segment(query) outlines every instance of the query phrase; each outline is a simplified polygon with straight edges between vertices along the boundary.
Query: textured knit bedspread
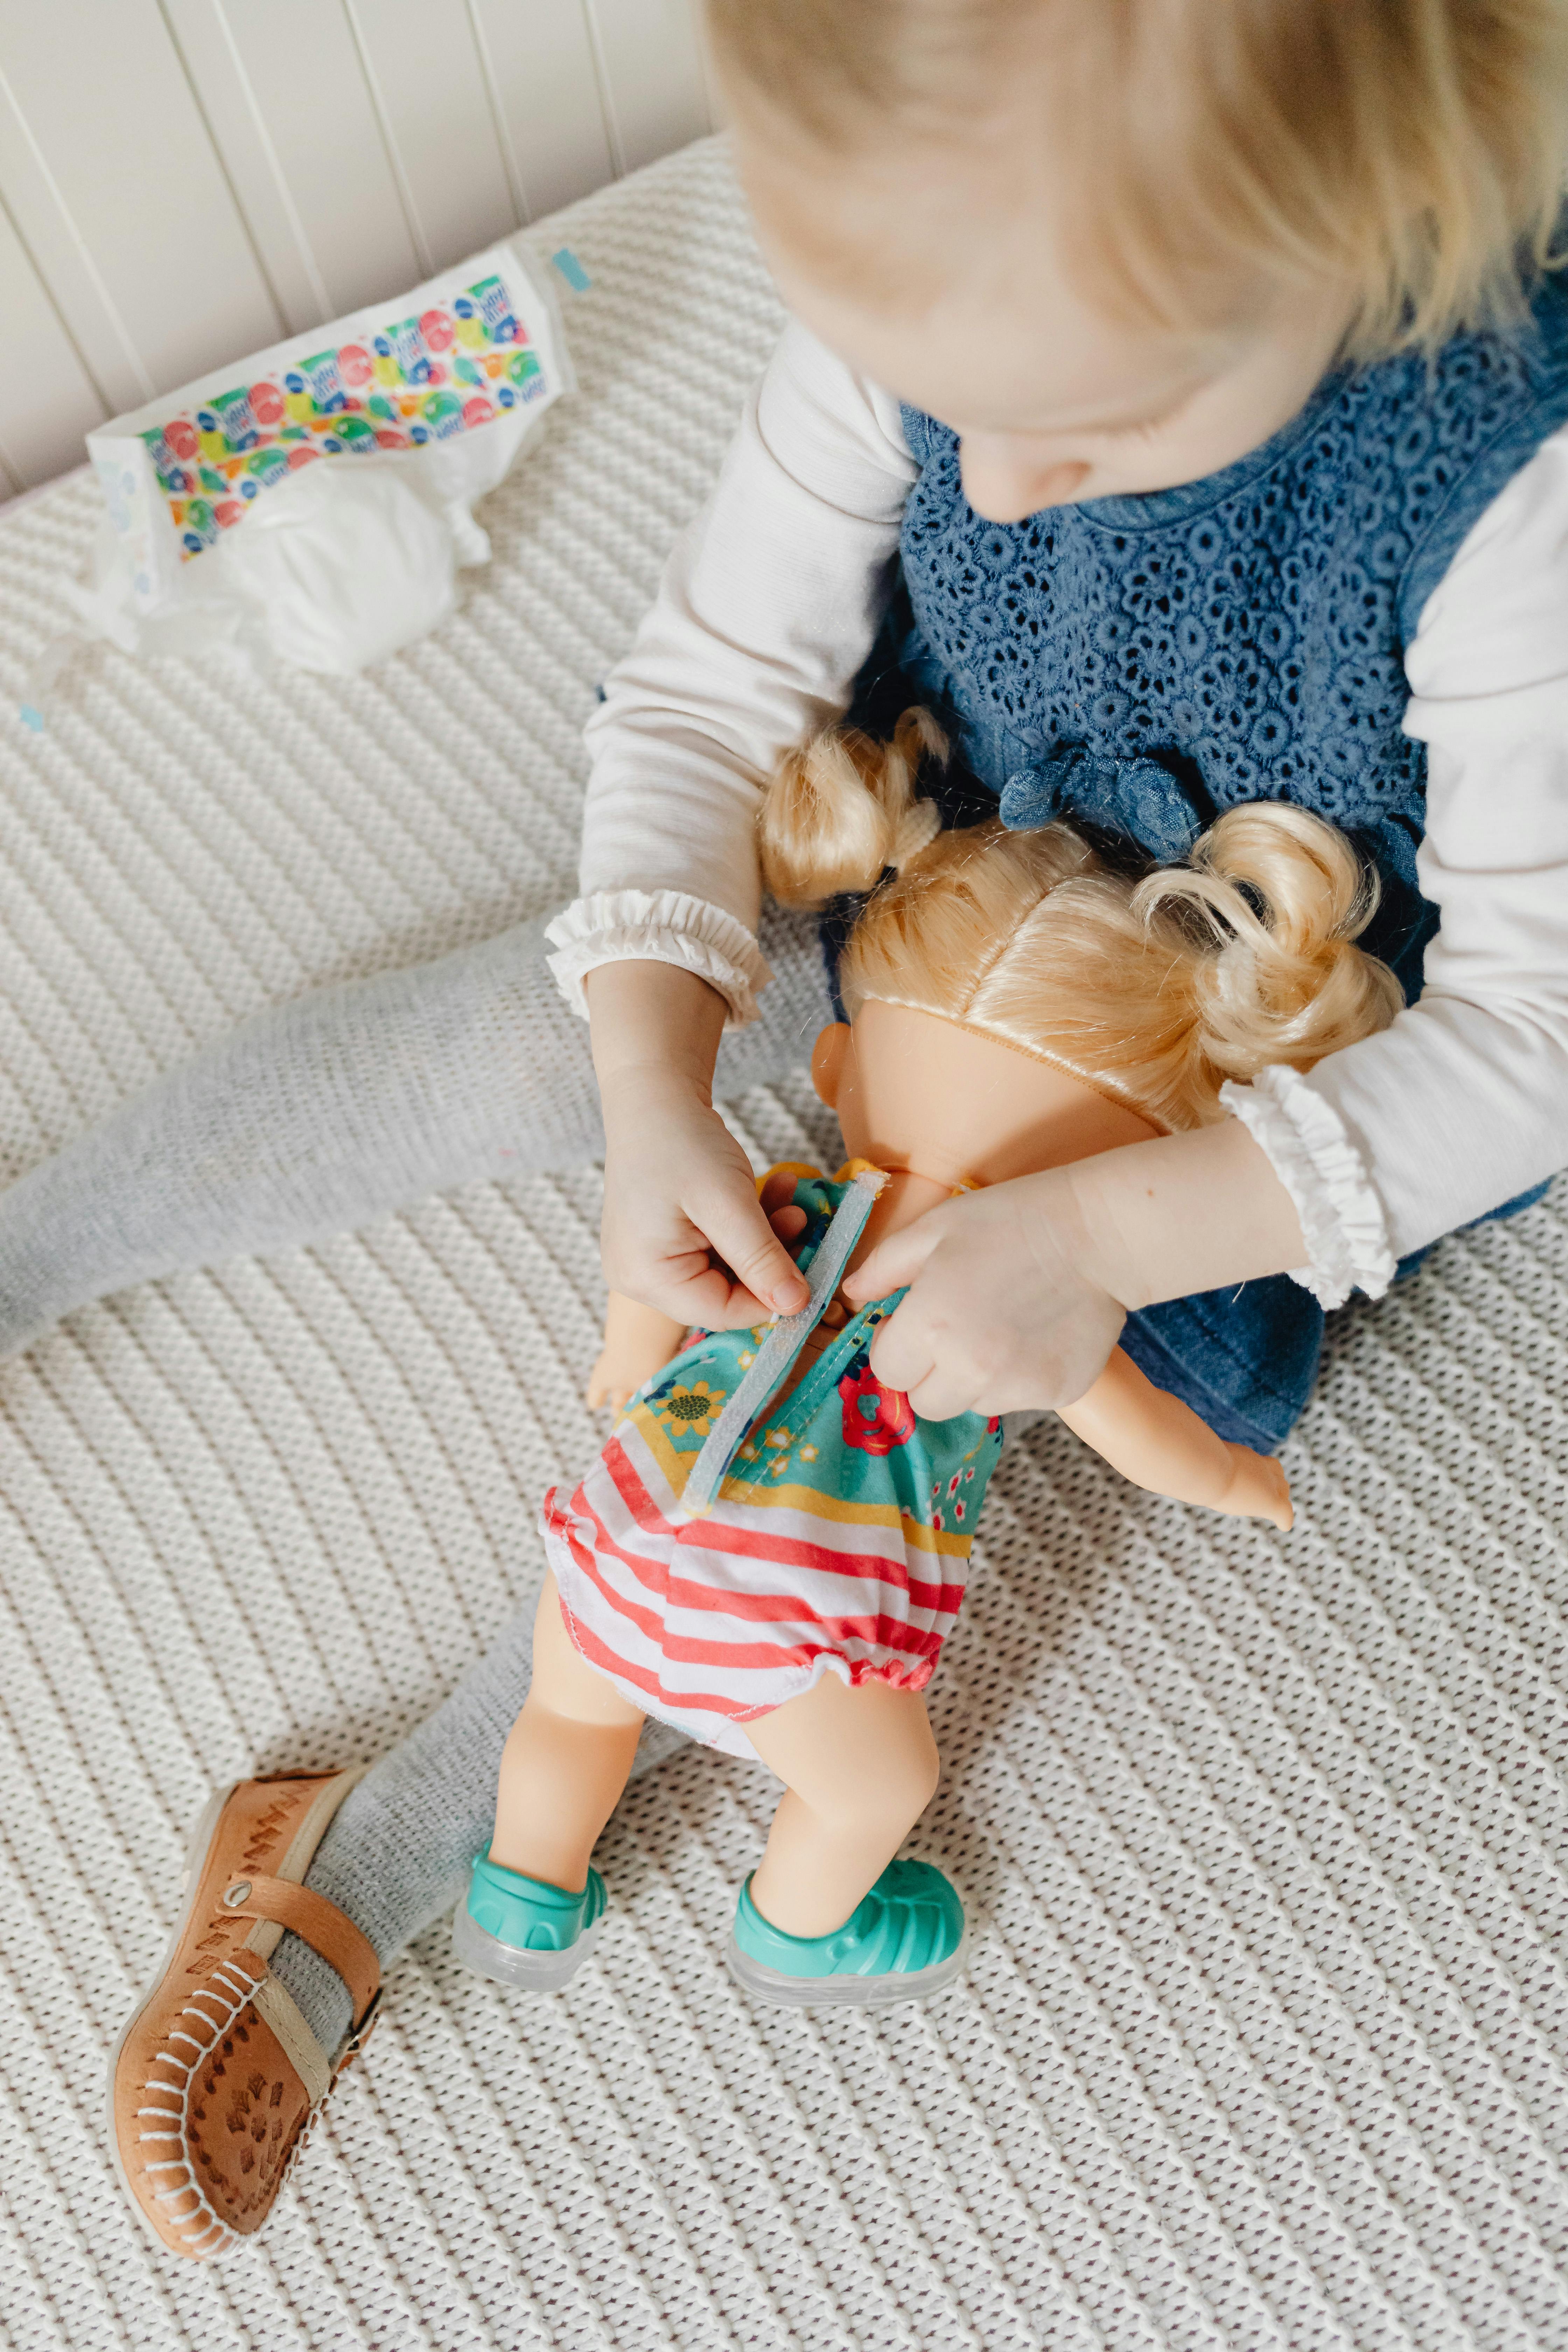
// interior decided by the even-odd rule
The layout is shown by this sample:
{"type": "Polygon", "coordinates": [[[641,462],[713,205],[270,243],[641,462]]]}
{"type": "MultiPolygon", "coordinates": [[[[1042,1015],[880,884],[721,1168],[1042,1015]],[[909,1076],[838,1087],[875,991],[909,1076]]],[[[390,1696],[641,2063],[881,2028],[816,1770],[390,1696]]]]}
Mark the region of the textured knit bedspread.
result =
{"type": "MultiPolygon", "coordinates": [[[[213,1783],[254,1769],[371,1757],[426,1712],[540,1576],[539,1497],[583,1474],[600,1436],[580,1400],[601,1314],[595,1171],[467,1191],[321,1248],[136,1290],[81,1314],[0,1372],[0,2341],[19,2347],[570,2347],[1272,2351],[1568,2347],[1568,1196],[1440,1250],[1415,1283],[1336,1319],[1321,1390],[1287,1454],[1299,1517],[1287,1538],[1144,1496],[1047,1420],[1008,1448],[932,1697],[946,1779],[917,1843],[960,1878],[980,1920],[969,1976],[929,2010],[810,2016],[752,2010],[720,1966],[727,1916],[772,1807],[760,1768],[685,1753],[633,1788],[599,1851],[616,1908],[598,1954],[566,1996],[526,2007],[455,1969],[439,1928],[393,1971],[377,2042],[334,2101],[263,2246],[211,2273],[157,2257],[121,2205],[103,2144],[105,2053],[163,1944],[186,1829],[213,1783]]],[[[720,150],[705,146],[600,194],[539,234],[542,253],[569,240],[594,280],[566,315],[584,391],[484,512],[498,551],[450,625],[370,677],[275,681],[82,651],[40,736],[0,716],[0,1163],[18,1173],[146,1078],[264,1003],[480,936],[571,895],[585,716],[711,470],[778,319],[720,150]]],[[[0,523],[0,703],[12,714],[37,650],[69,621],[58,587],[86,563],[96,493],[75,479],[0,523]]],[[[740,1107],[758,1158],[816,1159],[832,1149],[803,1078],[740,1107]]]]}

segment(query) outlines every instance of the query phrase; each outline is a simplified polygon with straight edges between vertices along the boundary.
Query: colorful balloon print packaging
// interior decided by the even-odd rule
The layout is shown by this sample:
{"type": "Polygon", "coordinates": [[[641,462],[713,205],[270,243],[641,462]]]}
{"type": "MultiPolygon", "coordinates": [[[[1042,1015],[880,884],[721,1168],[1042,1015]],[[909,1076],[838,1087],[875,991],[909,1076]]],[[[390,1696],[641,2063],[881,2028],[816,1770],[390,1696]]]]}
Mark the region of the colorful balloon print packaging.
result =
{"type": "Polygon", "coordinates": [[[469,508],[501,478],[545,411],[574,383],[555,302],[539,270],[509,244],[494,247],[398,300],[366,310],[222,369],[92,433],[88,442],[113,530],[112,554],[100,568],[100,598],[120,612],[119,637],[179,611],[201,609],[210,641],[216,604],[237,600],[234,634],[245,636],[243,606],[275,654],[321,668],[358,667],[435,623],[451,598],[429,594],[433,558],[437,593],[452,566],[483,561],[489,550],[469,508]],[[337,521],[343,544],[383,574],[366,586],[367,612],[345,630],[297,607],[315,564],[299,533],[320,534],[337,521]],[[422,591],[400,598],[388,590],[416,568],[422,591]],[[444,568],[432,539],[444,528],[449,542],[444,568]],[[264,548],[254,526],[265,515],[269,525],[264,548]],[[309,471],[321,478],[307,493],[300,478],[309,471]],[[276,603],[294,597],[293,620],[276,603]]]}

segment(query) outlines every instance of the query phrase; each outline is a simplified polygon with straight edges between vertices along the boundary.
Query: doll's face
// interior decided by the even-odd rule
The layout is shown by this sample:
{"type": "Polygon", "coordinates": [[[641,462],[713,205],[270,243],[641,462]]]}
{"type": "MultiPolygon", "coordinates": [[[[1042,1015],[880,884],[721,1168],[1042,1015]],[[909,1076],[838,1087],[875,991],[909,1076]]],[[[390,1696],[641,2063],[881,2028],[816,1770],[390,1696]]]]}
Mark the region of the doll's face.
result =
{"type": "Polygon", "coordinates": [[[966,1181],[989,1185],[1152,1138],[1157,1129],[1071,1076],[1010,1046],[913,1008],[871,1001],[861,1006],[851,1027],[837,1024],[819,1034],[811,1068],[818,1094],[837,1114],[847,1151],[889,1171],[912,1171],[945,1192],[966,1181]]]}

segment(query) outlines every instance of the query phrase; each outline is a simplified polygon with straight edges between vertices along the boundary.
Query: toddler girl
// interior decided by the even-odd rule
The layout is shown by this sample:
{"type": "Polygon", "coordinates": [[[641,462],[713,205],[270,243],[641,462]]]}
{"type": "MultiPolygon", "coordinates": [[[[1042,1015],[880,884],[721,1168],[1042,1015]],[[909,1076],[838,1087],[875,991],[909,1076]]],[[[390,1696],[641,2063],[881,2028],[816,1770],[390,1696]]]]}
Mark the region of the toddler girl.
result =
{"type": "MultiPolygon", "coordinates": [[[[1399,972],[1409,1004],[1384,1033],[1237,1091],[1226,1122],[1105,1153],[1089,1215],[1052,1170],[934,1206],[858,1270],[859,1297],[910,1292],[873,1340],[869,1370],[928,1419],[1079,1397],[1115,1343],[1232,1444],[1277,1444],[1310,1390],[1325,1306],[1385,1287],[1398,1265],[1446,1231],[1516,1199],[1568,1159],[1568,305],[1549,262],[1568,150],[1568,8],[1555,0],[712,0],[713,31],[741,166],[793,323],[595,726],[580,900],[555,928],[558,975],[590,1012],[608,1142],[605,1263],[616,1287],[712,1329],[798,1306],[804,1289],[710,1100],[720,1032],[750,1020],[764,981],[752,816],[778,755],[848,709],[878,733],[909,699],[937,708],[983,803],[1021,826],[1068,815],[1126,853],[1176,856],[1215,814],[1254,799],[1285,799],[1332,817],[1377,864],[1384,891],[1373,947],[1399,972]]],[[[490,1166],[498,1120],[542,1151],[590,1147],[569,1042],[537,1068],[539,960],[518,938],[310,1003],[203,1063],[7,1197],[8,1336],[132,1276],[300,1236],[490,1166]],[[367,1108],[338,1082],[367,1034],[378,1079],[367,1108]]],[[[503,1737],[527,1675],[527,1627],[513,1624],[423,1736],[345,1794],[317,1858],[297,1857],[311,1896],[363,1921],[383,1964],[455,1892],[452,1858],[482,1846],[503,1737]],[[403,1824],[441,1821],[440,1853],[403,1824]]],[[[259,2227],[362,2004],[289,1933],[262,1975],[302,2074],[251,2003],[242,2021],[277,2072],[279,2160],[246,2213],[259,2227]]],[[[126,2168],[152,2226],[180,2242],[129,2137],[126,2168]]],[[[149,1998],[147,2033],[186,1992],[172,1976],[149,1998]]],[[[780,1057],[812,1033],[793,1016],[773,1031],[780,1057]]],[[[244,1790],[215,1816],[217,1864],[244,1790]]]]}
{"type": "Polygon", "coordinates": [[[589,1010],[608,1143],[604,1260],[612,1286],[708,1328],[795,1307],[801,1288],[708,1097],[715,1045],[763,987],[753,814],[760,783],[784,748],[850,704],[875,733],[908,698],[936,709],[980,798],[1018,827],[1068,815],[1132,854],[1178,857],[1216,812],[1269,798],[1330,816],[1379,868],[1384,908],[1370,944],[1399,974],[1409,1005],[1390,1029],[1298,1074],[1265,1069],[1222,1127],[1120,1151],[1089,1228],[1056,1173],[938,1207],[860,1269],[863,1297],[912,1286],[874,1347],[873,1370],[927,1416],[1067,1402],[1093,1380],[1114,1340],[1231,1439],[1278,1444],[1309,1393],[1325,1307],[1385,1289],[1398,1265],[1450,1228],[1512,1203],[1568,1160],[1568,296],[1548,265],[1563,178],[1568,15],[1557,0],[1476,8],[1450,0],[1252,0],[1222,8],[1142,0],[717,0],[712,15],[741,166],[767,253],[794,316],[705,509],[675,551],[658,598],[594,723],[580,900],[552,928],[556,974],[589,1010]]]}

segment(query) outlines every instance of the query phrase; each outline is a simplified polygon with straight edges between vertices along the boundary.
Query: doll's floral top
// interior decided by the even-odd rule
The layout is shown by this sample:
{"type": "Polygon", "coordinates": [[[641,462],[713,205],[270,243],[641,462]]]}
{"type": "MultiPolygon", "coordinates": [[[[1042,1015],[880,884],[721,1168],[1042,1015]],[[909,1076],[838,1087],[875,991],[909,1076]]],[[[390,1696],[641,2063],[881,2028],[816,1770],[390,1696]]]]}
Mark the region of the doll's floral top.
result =
{"type": "MultiPolygon", "coordinates": [[[[852,1686],[871,1678],[919,1690],[928,1682],[962,1601],[975,1521],[1003,1443],[999,1419],[969,1412],[938,1423],[917,1418],[903,1393],[881,1387],[868,1367],[870,1339],[902,1293],[861,1307],[832,1336],[795,1389],[753,1422],[710,1510],[695,1518],[681,1507],[686,1480],[726,1400],[739,1387],[763,1339],[760,1330],[700,1334],[632,1400],[595,1465],[568,1501],[552,1488],[542,1507],[542,1529],[570,1631],[581,1653],[637,1706],[710,1745],[750,1757],[743,1726],[835,1672],[852,1686]]],[[[807,1215],[798,1261],[806,1271],[853,1178],[795,1168],[795,1202],[807,1215]]]]}

